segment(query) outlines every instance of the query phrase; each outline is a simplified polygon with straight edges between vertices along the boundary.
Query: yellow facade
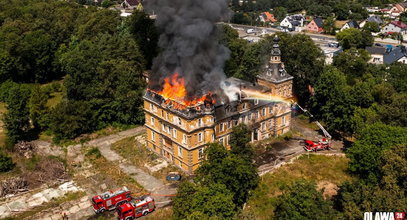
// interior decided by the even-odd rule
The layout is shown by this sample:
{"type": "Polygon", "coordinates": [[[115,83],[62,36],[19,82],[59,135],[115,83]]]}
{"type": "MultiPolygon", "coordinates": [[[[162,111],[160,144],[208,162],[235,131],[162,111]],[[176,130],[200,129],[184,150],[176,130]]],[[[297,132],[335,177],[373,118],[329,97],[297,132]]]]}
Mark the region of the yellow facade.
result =
{"type": "Polygon", "coordinates": [[[275,104],[271,106],[256,106],[256,101],[252,103],[244,101],[240,103],[238,108],[242,115],[239,119],[224,118],[224,120],[215,122],[214,116],[210,114],[201,116],[190,120],[177,115],[153,102],[145,99],[144,103],[145,115],[145,125],[147,129],[147,144],[148,148],[162,157],[189,173],[197,169],[202,159],[205,146],[209,143],[217,141],[223,144],[226,148],[230,149],[229,143],[233,127],[240,123],[244,123],[254,128],[252,134],[252,141],[261,140],[273,136],[283,134],[289,130],[290,119],[290,110],[283,104],[275,104]]]}
{"type": "MultiPolygon", "coordinates": [[[[182,110],[179,111],[167,106],[167,104],[154,93],[147,95],[147,91],[144,100],[145,124],[147,131],[147,145],[149,149],[189,173],[193,173],[198,167],[203,158],[203,152],[205,147],[209,143],[217,141],[223,144],[226,148],[231,149],[229,144],[233,127],[240,123],[246,123],[252,130],[252,141],[262,140],[269,137],[283,134],[289,131],[291,119],[291,109],[289,104],[283,103],[274,103],[256,100],[241,100],[235,101],[233,111],[230,103],[221,105],[223,112],[218,115],[214,106],[207,111],[200,111],[196,114],[188,115],[182,110]]],[[[271,57],[267,65],[266,71],[257,76],[257,86],[270,91],[272,95],[276,95],[287,99],[292,98],[292,79],[294,78],[285,72],[284,65],[281,61],[278,39],[274,39],[274,43],[271,57]]],[[[245,82],[251,85],[252,83],[245,82]]]]}

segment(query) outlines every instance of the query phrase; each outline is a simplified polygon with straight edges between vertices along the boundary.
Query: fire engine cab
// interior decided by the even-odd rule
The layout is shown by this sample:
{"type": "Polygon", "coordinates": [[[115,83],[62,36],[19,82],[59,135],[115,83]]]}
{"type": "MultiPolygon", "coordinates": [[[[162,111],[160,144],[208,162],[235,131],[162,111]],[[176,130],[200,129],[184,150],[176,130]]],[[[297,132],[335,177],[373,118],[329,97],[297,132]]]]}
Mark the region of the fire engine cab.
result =
{"type": "Polygon", "coordinates": [[[118,216],[118,220],[132,220],[147,214],[155,210],[155,203],[153,198],[149,196],[142,196],[144,197],[137,198],[133,201],[128,203],[123,204],[119,207],[117,209],[118,216]]]}
{"type": "Polygon", "coordinates": [[[315,152],[321,150],[329,150],[331,147],[331,143],[328,139],[324,138],[323,138],[316,142],[310,140],[306,140],[305,142],[304,149],[307,151],[313,151],[315,152]]]}
{"type": "Polygon", "coordinates": [[[112,210],[118,207],[124,203],[131,201],[132,197],[131,196],[131,192],[126,188],[128,187],[124,187],[122,188],[114,191],[110,191],[100,194],[102,195],[97,195],[92,198],[92,203],[95,213],[101,213],[107,210],[112,210]]]}

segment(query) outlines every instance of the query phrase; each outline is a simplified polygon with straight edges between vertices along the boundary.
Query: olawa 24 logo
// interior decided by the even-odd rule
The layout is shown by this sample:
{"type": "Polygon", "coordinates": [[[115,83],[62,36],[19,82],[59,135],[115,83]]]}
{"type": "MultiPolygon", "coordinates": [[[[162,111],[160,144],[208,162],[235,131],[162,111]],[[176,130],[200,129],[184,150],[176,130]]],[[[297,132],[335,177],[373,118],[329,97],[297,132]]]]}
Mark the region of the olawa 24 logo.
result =
{"type": "Polygon", "coordinates": [[[364,215],[364,220],[404,220],[405,218],[405,213],[403,212],[365,212],[364,215]]]}

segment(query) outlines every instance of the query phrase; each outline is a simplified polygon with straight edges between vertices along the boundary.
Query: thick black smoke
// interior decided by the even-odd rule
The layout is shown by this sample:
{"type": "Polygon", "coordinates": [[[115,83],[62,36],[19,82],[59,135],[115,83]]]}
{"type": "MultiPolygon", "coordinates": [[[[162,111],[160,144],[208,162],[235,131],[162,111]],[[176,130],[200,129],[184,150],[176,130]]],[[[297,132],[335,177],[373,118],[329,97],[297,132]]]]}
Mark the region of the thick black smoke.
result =
{"type": "Polygon", "coordinates": [[[154,90],[161,90],[164,78],[169,76],[176,72],[185,79],[185,84],[189,98],[200,96],[205,94],[210,91],[218,92],[221,81],[226,77],[223,71],[224,63],[229,57],[230,51],[218,42],[218,31],[214,23],[228,19],[230,12],[228,8],[227,0],[146,0],[146,8],[149,13],[153,13],[157,15],[155,23],[161,33],[159,42],[162,52],[154,59],[153,64],[149,87],[154,90]]]}

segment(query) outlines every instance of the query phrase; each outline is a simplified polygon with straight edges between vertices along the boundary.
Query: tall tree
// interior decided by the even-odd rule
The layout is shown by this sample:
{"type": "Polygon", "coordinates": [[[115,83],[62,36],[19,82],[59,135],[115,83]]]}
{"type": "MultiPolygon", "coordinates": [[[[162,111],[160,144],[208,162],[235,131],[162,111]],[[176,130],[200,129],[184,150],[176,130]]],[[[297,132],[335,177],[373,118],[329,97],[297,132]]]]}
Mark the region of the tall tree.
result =
{"type": "Polygon", "coordinates": [[[286,16],[288,13],[286,8],[282,7],[277,7],[273,9],[273,13],[275,17],[278,21],[282,21],[286,16]]]}
{"type": "Polygon", "coordinates": [[[129,26],[129,31],[135,39],[136,42],[146,61],[146,68],[150,68],[152,64],[153,58],[157,56],[158,52],[158,44],[157,46],[159,35],[154,24],[154,20],[150,19],[148,14],[141,11],[134,11],[127,21],[127,25],[129,26]]]}
{"type": "Polygon", "coordinates": [[[224,184],[233,194],[233,200],[236,205],[240,207],[245,203],[249,195],[250,191],[256,188],[259,180],[256,168],[252,164],[237,156],[233,155],[224,148],[224,146],[218,143],[211,143],[206,150],[206,158],[198,169],[197,172],[197,180],[200,184],[205,185],[213,183],[224,184]]]}
{"type": "Polygon", "coordinates": [[[336,34],[336,37],[340,44],[344,49],[348,49],[352,47],[359,48],[365,48],[366,46],[370,46],[372,45],[374,40],[373,37],[369,31],[365,31],[365,30],[361,31],[355,28],[351,28],[341,31],[336,34]]]}
{"type": "Polygon", "coordinates": [[[347,84],[345,75],[337,69],[329,66],[322,74],[315,85],[315,93],[310,100],[312,112],[317,116],[315,117],[322,119],[327,125],[327,129],[331,131],[339,130],[340,131],[350,132],[352,127],[351,118],[353,114],[353,101],[350,92],[350,88],[347,84]]]}
{"type": "Polygon", "coordinates": [[[335,66],[344,73],[346,73],[347,77],[348,77],[349,81],[353,81],[354,79],[358,77],[362,77],[367,71],[369,66],[368,62],[370,59],[370,55],[366,50],[362,49],[351,48],[351,49],[346,50],[343,52],[334,57],[333,64],[335,66]]]}
{"type": "Polygon", "coordinates": [[[303,180],[296,182],[285,192],[280,196],[278,198],[275,211],[275,219],[316,219],[314,218],[323,219],[335,219],[335,216],[338,215],[332,207],[332,203],[328,200],[325,200],[321,192],[316,190],[316,186],[315,183],[309,182],[303,180]]]}
{"type": "Polygon", "coordinates": [[[241,123],[233,128],[231,137],[229,142],[231,147],[231,153],[236,155],[246,160],[250,163],[253,161],[254,157],[254,151],[250,143],[251,141],[251,130],[245,124],[241,123]]]}
{"type": "Polygon", "coordinates": [[[36,84],[38,85],[33,86],[31,94],[28,105],[29,105],[29,110],[30,118],[34,127],[35,128],[39,130],[40,130],[46,126],[45,118],[48,110],[46,106],[47,101],[48,97],[41,89],[40,85],[36,84]]]}
{"type": "Polygon", "coordinates": [[[51,113],[50,118],[51,122],[50,127],[54,134],[54,140],[59,141],[65,139],[71,139],[76,137],[81,134],[89,132],[95,129],[95,120],[92,112],[89,103],[81,101],[67,101],[65,100],[56,106],[51,113]]]}
{"type": "Polygon", "coordinates": [[[326,19],[325,20],[323,24],[324,32],[328,34],[335,34],[335,18],[331,16],[326,19]]]}
{"type": "Polygon", "coordinates": [[[382,124],[373,124],[368,126],[358,135],[358,139],[350,149],[348,150],[347,155],[350,159],[349,167],[350,171],[357,174],[368,183],[373,184],[377,184],[383,174],[379,172],[381,166],[381,162],[383,158],[384,151],[395,145],[407,143],[407,128],[395,127],[382,124]]]}
{"type": "Polygon", "coordinates": [[[225,185],[215,183],[208,185],[198,185],[188,182],[183,182],[180,186],[177,192],[177,195],[174,199],[174,213],[172,217],[174,219],[233,219],[236,207],[232,200],[234,195],[227,189],[225,185]]]}
{"type": "Polygon", "coordinates": [[[31,128],[30,124],[29,111],[28,104],[31,91],[30,87],[23,85],[16,85],[11,87],[6,100],[7,107],[7,111],[4,115],[4,119],[3,119],[6,130],[7,140],[7,148],[11,150],[16,142],[22,140],[26,140],[29,136],[29,132],[31,128]]]}

